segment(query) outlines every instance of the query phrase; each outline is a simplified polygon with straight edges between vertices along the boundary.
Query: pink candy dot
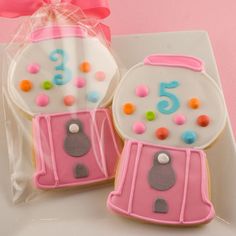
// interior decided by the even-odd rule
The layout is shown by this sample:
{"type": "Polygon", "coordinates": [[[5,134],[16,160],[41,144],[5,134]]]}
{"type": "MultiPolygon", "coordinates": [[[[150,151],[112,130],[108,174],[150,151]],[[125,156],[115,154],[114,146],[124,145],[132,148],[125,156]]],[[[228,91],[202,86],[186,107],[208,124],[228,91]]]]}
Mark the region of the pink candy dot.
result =
{"type": "Polygon", "coordinates": [[[33,64],[29,64],[27,68],[27,71],[32,74],[35,74],[39,72],[40,70],[40,65],[36,63],[31,63],[33,64]]]}
{"type": "Polygon", "coordinates": [[[75,97],[71,95],[68,95],[64,97],[64,104],[67,106],[72,106],[75,102],[75,97]]]}
{"type": "Polygon", "coordinates": [[[36,104],[39,106],[43,107],[48,105],[49,103],[49,97],[45,94],[39,94],[36,98],[36,104]]]}
{"type": "Polygon", "coordinates": [[[144,123],[140,122],[136,122],[134,123],[132,128],[134,133],[139,134],[143,134],[145,132],[146,128],[144,123]]]}
{"type": "Polygon", "coordinates": [[[176,123],[178,125],[183,125],[186,121],[186,117],[184,115],[180,114],[176,114],[173,118],[174,123],[176,123]]]}
{"type": "Polygon", "coordinates": [[[142,97],[146,97],[148,95],[149,91],[148,87],[144,85],[139,85],[138,87],[137,85],[135,92],[137,96],[142,97]]]}
{"type": "Polygon", "coordinates": [[[86,84],[86,81],[83,77],[79,77],[75,79],[75,86],[79,88],[83,88],[86,84]]]}
{"type": "Polygon", "coordinates": [[[104,81],[106,77],[105,73],[102,71],[98,71],[95,73],[95,77],[97,81],[104,81]]]}

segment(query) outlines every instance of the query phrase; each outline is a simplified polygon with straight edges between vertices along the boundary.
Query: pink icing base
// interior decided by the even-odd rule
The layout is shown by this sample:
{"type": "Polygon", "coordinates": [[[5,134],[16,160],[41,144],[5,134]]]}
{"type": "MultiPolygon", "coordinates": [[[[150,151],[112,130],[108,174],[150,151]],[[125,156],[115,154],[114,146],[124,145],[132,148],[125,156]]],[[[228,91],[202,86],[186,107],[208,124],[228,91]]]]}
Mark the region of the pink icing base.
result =
{"type": "Polygon", "coordinates": [[[65,26],[57,26],[57,25],[40,28],[31,33],[29,40],[31,42],[38,42],[51,39],[58,39],[67,37],[84,38],[90,35],[90,36],[94,37],[100,33],[98,32],[102,32],[102,34],[106,40],[107,43],[109,44],[111,40],[111,36],[109,27],[101,23],[99,23],[94,29],[94,31],[90,31],[77,25],[75,26],[69,26],[71,25],[65,26]]]}
{"type": "Polygon", "coordinates": [[[125,146],[122,155],[120,168],[118,177],[117,177],[115,190],[109,194],[107,204],[109,208],[121,214],[155,223],[175,225],[191,225],[205,223],[213,219],[215,214],[213,206],[209,199],[208,192],[208,181],[205,154],[202,150],[177,148],[153,145],[132,140],[125,141],[125,146]],[[153,164],[153,157],[155,153],[161,151],[168,151],[172,158],[172,166],[175,172],[177,181],[173,187],[166,191],[159,191],[151,188],[148,182],[148,173],[153,164]],[[153,213],[153,207],[154,201],[158,198],[164,198],[167,202],[169,206],[169,212],[165,214],[153,213]]]}
{"type": "Polygon", "coordinates": [[[187,56],[171,55],[150,55],[144,59],[144,64],[146,65],[161,66],[180,67],[181,67],[193,70],[194,71],[200,72],[204,70],[204,65],[202,61],[194,57],[187,56]]]}
{"type": "Polygon", "coordinates": [[[122,147],[120,140],[114,132],[112,124],[110,110],[106,109],[96,109],[98,110],[87,111],[83,111],[72,113],[67,113],[36,116],[33,120],[34,140],[34,144],[36,155],[36,172],[34,176],[34,181],[37,188],[48,189],[71,186],[77,186],[90,184],[112,179],[114,176],[117,163],[122,147]],[[66,135],[65,125],[69,120],[78,118],[82,122],[84,132],[89,138],[91,142],[91,147],[88,153],[81,157],[70,157],[65,151],[63,146],[66,135]],[[83,164],[89,169],[89,176],[84,178],[77,179],[74,177],[73,170],[77,164],[83,164]]]}

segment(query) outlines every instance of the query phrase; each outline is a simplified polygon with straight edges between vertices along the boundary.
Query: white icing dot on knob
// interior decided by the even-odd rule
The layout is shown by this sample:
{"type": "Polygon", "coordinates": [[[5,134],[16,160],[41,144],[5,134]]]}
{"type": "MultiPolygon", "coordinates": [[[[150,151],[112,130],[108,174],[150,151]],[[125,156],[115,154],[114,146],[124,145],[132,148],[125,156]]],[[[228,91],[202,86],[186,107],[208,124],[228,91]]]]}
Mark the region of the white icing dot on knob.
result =
{"type": "Polygon", "coordinates": [[[167,164],[170,160],[169,156],[165,153],[160,153],[158,156],[158,162],[161,164],[167,164]]]}
{"type": "Polygon", "coordinates": [[[70,134],[71,133],[78,133],[79,131],[79,125],[75,124],[71,124],[69,127],[70,134]]]}

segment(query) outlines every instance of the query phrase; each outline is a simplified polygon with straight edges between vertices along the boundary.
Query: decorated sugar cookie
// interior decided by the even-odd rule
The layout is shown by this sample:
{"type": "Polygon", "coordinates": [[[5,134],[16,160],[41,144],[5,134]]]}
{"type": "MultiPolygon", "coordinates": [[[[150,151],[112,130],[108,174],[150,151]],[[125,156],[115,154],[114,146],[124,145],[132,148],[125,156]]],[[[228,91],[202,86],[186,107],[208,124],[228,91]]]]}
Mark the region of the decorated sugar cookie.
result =
{"type": "Polygon", "coordinates": [[[116,212],[126,215],[155,223],[181,225],[191,225],[209,222],[214,216],[214,209],[209,197],[208,174],[206,156],[203,149],[213,143],[222,131],[225,125],[226,119],[224,100],[221,92],[214,80],[205,72],[203,63],[199,59],[186,56],[152,55],[145,58],[144,62],[137,65],[130,69],[121,82],[114,97],[113,110],[115,125],[120,134],[126,141],[116,182],[115,190],[109,195],[108,206],[116,212]]]}
{"type": "Polygon", "coordinates": [[[33,118],[33,135],[36,163],[35,183],[38,188],[53,188],[94,183],[111,179],[114,175],[116,164],[120,149],[118,139],[113,130],[110,111],[107,107],[111,101],[113,91],[119,80],[119,74],[117,64],[107,47],[96,37],[90,35],[88,31],[78,26],[49,26],[37,30],[31,34],[30,42],[22,48],[11,64],[8,82],[8,90],[11,98],[17,107],[33,118]]]}
{"type": "Polygon", "coordinates": [[[9,87],[9,91],[14,102],[24,111],[32,116],[37,114],[44,113],[50,114],[74,110],[91,109],[102,107],[106,107],[111,101],[113,91],[119,80],[119,75],[117,65],[113,57],[107,48],[98,38],[86,35],[88,33],[77,26],[67,26],[63,27],[57,26],[36,30],[31,37],[32,43],[28,44],[17,56],[10,69],[9,87]]]}

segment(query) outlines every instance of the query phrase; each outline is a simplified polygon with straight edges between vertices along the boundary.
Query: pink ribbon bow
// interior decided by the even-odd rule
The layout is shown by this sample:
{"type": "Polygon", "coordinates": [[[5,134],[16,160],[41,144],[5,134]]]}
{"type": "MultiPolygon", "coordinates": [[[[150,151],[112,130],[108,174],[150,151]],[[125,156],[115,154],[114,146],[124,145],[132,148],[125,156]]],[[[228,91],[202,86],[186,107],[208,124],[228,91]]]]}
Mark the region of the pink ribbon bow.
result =
{"type": "MultiPolygon", "coordinates": [[[[33,15],[36,11],[46,4],[59,3],[67,3],[79,7],[83,12],[86,16],[93,17],[97,19],[103,19],[110,15],[110,10],[108,0],[0,0],[0,17],[10,18],[14,18],[22,16],[29,16],[33,15]]],[[[102,32],[108,42],[111,40],[110,29],[107,25],[100,23],[97,26],[102,32]]]]}
{"type": "Polygon", "coordinates": [[[0,0],[0,16],[9,18],[13,18],[23,16],[27,16],[31,15],[36,11],[44,4],[49,4],[54,2],[69,3],[73,5],[75,5],[81,8],[86,15],[93,16],[97,18],[102,19],[106,18],[110,13],[110,9],[109,7],[108,0],[62,0],[60,1],[46,0],[0,0]]]}

